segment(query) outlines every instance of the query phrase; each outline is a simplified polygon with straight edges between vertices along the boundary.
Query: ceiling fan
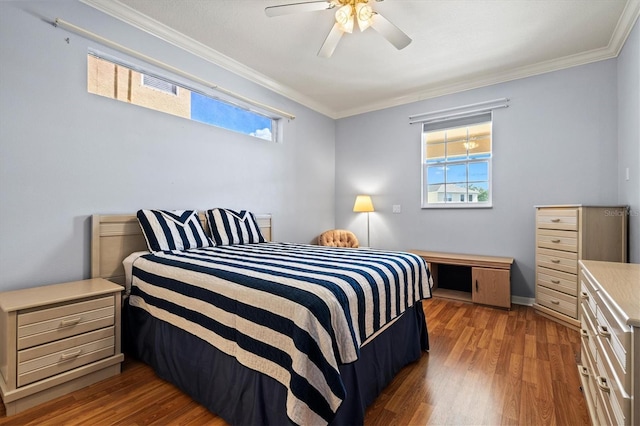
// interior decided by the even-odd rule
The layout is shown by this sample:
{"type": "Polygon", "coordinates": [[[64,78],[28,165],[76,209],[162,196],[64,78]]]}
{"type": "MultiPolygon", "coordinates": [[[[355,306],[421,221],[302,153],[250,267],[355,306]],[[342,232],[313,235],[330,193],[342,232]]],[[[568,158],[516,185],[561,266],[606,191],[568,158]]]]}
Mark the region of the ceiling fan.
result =
{"type": "MultiPolygon", "coordinates": [[[[318,53],[319,57],[331,57],[340,39],[344,33],[352,33],[356,21],[361,32],[371,27],[384,37],[399,50],[410,44],[412,40],[402,31],[387,19],[374,10],[369,4],[369,0],[318,0],[312,1],[265,7],[265,14],[270,17],[296,13],[325,10],[337,8],[335,15],[335,22],[318,53]]],[[[384,0],[375,0],[379,2],[384,0]]]]}

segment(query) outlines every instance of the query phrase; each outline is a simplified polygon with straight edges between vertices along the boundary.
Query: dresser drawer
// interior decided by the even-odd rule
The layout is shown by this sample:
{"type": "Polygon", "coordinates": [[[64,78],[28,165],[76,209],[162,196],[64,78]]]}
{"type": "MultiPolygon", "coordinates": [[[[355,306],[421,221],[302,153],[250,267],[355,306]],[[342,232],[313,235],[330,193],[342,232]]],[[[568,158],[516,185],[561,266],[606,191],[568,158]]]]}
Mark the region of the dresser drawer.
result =
{"type": "Polygon", "coordinates": [[[114,325],[114,296],[107,296],[100,298],[67,304],[48,308],[18,313],[17,348],[19,350],[46,343],[94,330],[114,325]]]}
{"type": "Polygon", "coordinates": [[[577,275],[577,253],[573,252],[558,250],[543,248],[538,248],[536,252],[537,258],[537,265],[540,266],[577,275]]]}
{"type": "Polygon", "coordinates": [[[596,314],[596,324],[601,351],[608,357],[613,372],[619,379],[624,389],[629,393],[631,392],[631,374],[630,370],[631,354],[631,337],[632,333],[631,328],[618,322],[611,312],[602,306],[602,302],[597,293],[598,301],[598,310],[596,314]]]}
{"type": "Polygon", "coordinates": [[[575,319],[577,319],[577,297],[563,293],[541,286],[537,286],[536,291],[536,299],[539,304],[548,308],[556,311],[575,319]]]}
{"type": "Polygon", "coordinates": [[[578,234],[574,231],[563,231],[543,229],[537,229],[537,242],[538,248],[550,248],[550,249],[567,251],[576,253],[578,245],[578,234]]]}
{"type": "Polygon", "coordinates": [[[37,346],[18,352],[18,368],[17,383],[18,387],[23,386],[36,381],[89,363],[115,354],[115,335],[114,326],[106,328],[56,341],[48,344],[37,346]]]}
{"type": "Polygon", "coordinates": [[[582,308],[583,314],[589,315],[593,324],[596,324],[597,305],[596,301],[595,292],[593,292],[588,288],[583,285],[580,295],[580,301],[582,308]]]}
{"type": "Polygon", "coordinates": [[[586,311],[585,311],[583,306],[581,318],[581,331],[580,329],[583,353],[582,358],[588,356],[593,364],[597,358],[598,336],[597,329],[595,325],[595,319],[586,311]]]}
{"type": "MultiPolygon", "coordinates": [[[[598,388],[596,382],[596,377],[595,373],[594,366],[595,361],[585,356],[583,356],[581,360],[581,365],[579,365],[579,369],[580,377],[583,387],[584,392],[587,399],[595,406],[595,402],[598,397],[598,388]]],[[[582,352],[584,355],[586,350],[583,341],[582,352]]]]}
{"type": "MultiPolygon", "coordinates": [[[[631,420],[630,416],[631,412],[631,398],[624,390],[611,369],[608,358],[599,354],[596,364],[596,383],[600,400],[603,404],[602,409],[607,413],[605,417],[611,420],[606,424],[629,425],[631,420]]],[[[598,412],[602,410],[598,405],[598,412]]]]}
{"type": "Polygon", "coordinates": [[[574,296],[578,296],[577,287],[577,276],[572,274],[562,272],[538,266],[537,269],[537,284],[550,288],[554,290],[569,294],[574,296]]]}
{"type": "Polygon", "coordinates": [[[595,296],[598,289],[585,274],[581,270],[580,275],[580,285],[582,290],[587,292],[591,296],[590,303],[592,305],[592,309],[595,313],[596,309],[595,307],[596,305],[596,300],[595,296]]]}
{"type": "Polygon", "coordinates": [[[569,209],[539,209],[536,216],[536,224],[537,228],[565,230],[578,230],[578,209],[573,208],[569,209]]]}

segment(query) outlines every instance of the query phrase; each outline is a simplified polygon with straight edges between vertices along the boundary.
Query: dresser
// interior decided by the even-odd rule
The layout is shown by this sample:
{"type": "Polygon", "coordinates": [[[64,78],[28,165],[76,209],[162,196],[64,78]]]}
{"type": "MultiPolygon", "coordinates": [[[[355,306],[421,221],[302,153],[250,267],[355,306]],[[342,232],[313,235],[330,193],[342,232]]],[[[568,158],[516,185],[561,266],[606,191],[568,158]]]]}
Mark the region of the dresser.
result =
{"type": "Polygon", "coordinates": [[[585,260],[579,262],[580,268],[581,354],[578,368],[592,423],[600,425],[640,425],[640,403],[636,396],[640,385],[640,264],[631,264],[585,260]]]}
{"type": "Polygon", "coordinates": [[[548,205],[550,206],[536,206],[536,259],[535,282],[535,300],[534,307],[538,313],[576,329],[580,328],[579,305],[578,260],[597,260],[619,262],[627,262],[627,233],[628,207],[620,206],[548,205]]]}
{"type": "Polygon", "coordinates": [[[8,416],[57,397],[120,373],[120,368],[123,358],[120,341],[121,286],[101,278],[92,279],[17,290],[0,293],[0,392],[8,416]]]}

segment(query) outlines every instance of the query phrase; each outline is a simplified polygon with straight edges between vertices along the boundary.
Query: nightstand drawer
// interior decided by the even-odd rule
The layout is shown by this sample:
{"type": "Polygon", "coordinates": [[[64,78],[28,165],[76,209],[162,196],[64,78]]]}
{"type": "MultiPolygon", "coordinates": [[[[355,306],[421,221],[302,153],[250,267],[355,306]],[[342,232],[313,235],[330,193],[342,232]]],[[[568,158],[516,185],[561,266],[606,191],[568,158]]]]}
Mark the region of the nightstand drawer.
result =
{"type": "Polygon", "coordinates": [[[560,250],[572,252],[577,252],[578,242],[578,234],[574,231],[562,231],[556,230],[538,229],[537,234],[537,244],[539,248],[547,248],[556,250],[560,250]]]}
{"type": "Polygon", "coordinates": [[[60,340],[47,344],[38,346],[18,352],[18,368],[17,385],[22,386],[109,356],[115,354],[115,337],[114,326],[60,340]]]}
{"type": "Polygon", "coordinates": [[[50,308],[18,313],[18,350],[87,332],[114,325],[114,296],[108,296],[97,299],[67,304],[50,308]]]}
{"type": "Polygon", "coordinates": [[[536,227],[539,228],[551,229],[568,230],[578,230],[578,209],[572,208],[570,209],[540,209],[536,217],[536,227]]]}
{"type": "Polygon", "coordinates": [[[544,287],[538,286],[537,288],[536,301],[541,305],[561,313],[577,320],[577,298],[573,296],[544,287]]]}

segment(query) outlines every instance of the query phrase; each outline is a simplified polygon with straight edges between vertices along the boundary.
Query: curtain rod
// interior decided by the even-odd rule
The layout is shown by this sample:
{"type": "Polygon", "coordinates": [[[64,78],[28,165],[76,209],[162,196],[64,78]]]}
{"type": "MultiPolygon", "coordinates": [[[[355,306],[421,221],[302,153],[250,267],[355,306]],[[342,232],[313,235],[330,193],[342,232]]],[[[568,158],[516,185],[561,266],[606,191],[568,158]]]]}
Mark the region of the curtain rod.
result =
{"type": "MultiPolygon", "coordinates": [[[[410,121],[420,117],[433,115],[464,109],[473,108],[486,105],[500,103],[505,104],[509,102],[510,98],[501,98],[493,100],[475,103],[461,106],[444,109],[425,113],[416,114],[408,117],[410,121]]],[[[500,105],[496,107],[486,108],[484,110],[489,110],[497,108],[501,108],[504,106],[500,105]]],[[[422,119],[418,121],[425,121],[431,119],[422,119]]],[[[459,114],[452,114],[455,115],[461,115],[459,114]]]]}
{"type": "Polygon", "coordinates": [[[442,121],[446,121],[454,118],[475,115],[486,112],[490,112],[496,109],[506,108],[510,105],[506,104],[501,104],[494,106],[472,110],[464,111],[458,113],[439,116],[433,117],[429,117],[410,121],[409,124],[426,123],[433,123],[442,121]]]}
{"type": "Polygon", "coordinates": [[[126,54],[134,57],[193,81],[252,105],[277,114],[290,119],[295,119],[295,115],[286,112],[243,96],[212,83],[165,63],[152,58],[144,54],[119,44],[89,31],[58,18],[54,20],[54,26],[59,27],[75,33],[81,36],[95,41],[126,54]]]}

